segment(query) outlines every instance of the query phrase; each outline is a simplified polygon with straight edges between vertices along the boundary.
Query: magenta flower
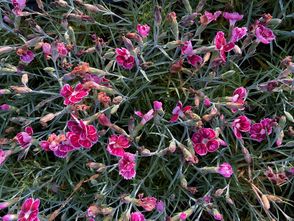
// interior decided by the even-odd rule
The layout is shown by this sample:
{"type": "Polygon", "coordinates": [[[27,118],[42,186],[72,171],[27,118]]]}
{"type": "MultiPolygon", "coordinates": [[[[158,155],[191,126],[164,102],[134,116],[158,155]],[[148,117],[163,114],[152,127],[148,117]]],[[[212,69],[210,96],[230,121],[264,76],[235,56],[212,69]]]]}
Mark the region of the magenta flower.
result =
{"type": "Polygon", "coordinates": [[[216,21],[219,16],[220,16],[222,12],[221,11],[217,11],[213,13],[206,11],[205,10],[204,15],[203,14],[200,18],[200,23],[204,25],[207,25],[213,21],[216,21]]]}
{"type": "Polygon", "coordinates": [[[32,127],[26,127],[24,132],[21,132],[17,134],[15,138],[18,143],[22,148],[26,148],[30,146],[32,141],[33,130],[32,127]]]}
{"type": "Polygon", "coordinates": [[[23,52],[20,56],[20,60],[25,63],[28,64],[32,62],[35,56],[33,52],[29,50],[27,50],[23,52]]]}
{"type": "Polygon", "coordinates": [[[231,102],[235,104],[240,106],[239,108],[235,107],[231,108],[231,110],[233,113],[237,112],[238,108],[240,110],[244,110],[245,108],[244,106],[246,98],[248,94],[247,90],[243,87],[240,87],[234,90],[236,91],[233,92],[233,96],[231,98],[231,102]]]}
{"type": "Polygon", "coordinates": [[[271,134],[272,132],[272,124],[273,120],[268,118],[266,118],[262,120],[261,119],[260,123],[256,123],[251,126],[250,133],[250,137],[254,140],[260,142],[266,139],[266,136],[271,134]]]}
{"type": "Polygon", "coordinates": [[[16,16],[21,16],[22,14],[23,9],[26,7],[26,0],[12,0],[12,2],[14,9],[13,7],[12,11],[16,16]]]}
{"type": "Polygon", "coordinates": [[[130,221],[145,221],[145,219],[144,215],[140,212],[133,212],[132,214],[131,212],[131,217],[130,221]]]}
{"type": "Polygon", "coordinates": [[[212,152],[210,153],[217,151],[220,146],[221,145],[225,145],[225,142],[219,138],[218,138],[217,134],[213,129],[209,128],[202,128],[195,132],[191,138],[195,152],[199,155],[202,156],[206,155],[208,152],[212,152]]]}
{"type": "Polygon", "coordinates": [[[214,42],[215,40],[215,46],[218,51],[219,51],[221,60],[224,62],[226,62],[226,55],[225,53],[230,51],[234,48],[235,44],[232,42],[227,43],[225,37],[224,38],[224,34],[222,31],[218,31],[216,35],[214,42]]]}
{"type": "Polygon", "coordinates": [[[259,24],[256,29],[255,32],[256,37],[258,41],[262,42],[264,44],[269,44],[270,42],[276,38],[276,37],[271,29],[268,28],[260,24],[259,24]]]}
{"type": "Polygon", "coordinates": [[[237,139],[242,139],[242,135],[241,132],[248,132],[250,131],[251,121],[245,116],[240,116],[234,120],[232,124],[234,135],[235,135],[237,139]]]}
{"type": "Polygon", "coordinates": [[[68,121],[67,126],[70,131],[66,135],[69,140],[69,142],[74,148],[78,148],[83,147],[88,149],[92,147],[98,140],[98,136],[96,128],[92,125],[86,125],[84,121],[75,119],[75,121],[68,121]]]}
{"type": "Polygon", "coordinates": [[[222,163],[217,169],[217,172],[221,175],[227,178],[232,177],[230,176],[234,173],[232,168],[230,164],[225,162],[226,163],[222,163]]]}
{"type": "Polygon", "coordinates": [[[118,165],[119,169],[119,173],[124,179],[129,180],[134,178],[136,174],[135,165],[136,167],[135,156],[136,155],[126,152],[125,153],[119,161],[118,165]]]}
{"type": "Polygon", "coordinates": [[[110,117],[108,117],[103,113],[98,116],[98,120],[99,124],[102,124],[100,125],[105,126],[110,127],[112,124],[109,118],[110,117]]]}
{"type": "Polygon", "coordinates": [[[223,15],[224,18],[229,21],[230,25],[230,26],[234,26],[236,22],[243,19],[243,15],[240,14],[236,12],[228,13],[230,12],[224,12],[223,15]]]}
{"type": "Polygon", "coordinates": [[[54,133],[51,133],[46,141],[41,141],[40,144],[41,148],[46,151],[51,151],[55,154],[54,155],[60,158],[65,158],[69,152],[75,149],[74,147],[70,145],[68,140],[64,134],[58,135],[58,136],[54,133]]]}
{"type": "Polygon", "coordinates": [[[152,109],[150,110],[145,114],[144,114],[140,111],[135,111],[135,114],[140,117],[141,117],[141,121],[140,123],[141,125],[145,125],[146,123],[152,119],[153,119],[154,115],[154,110],[152,109]]]}
{"type": "Polygon", "coordinates": [[[190,64],[194,67],[196,68],[200,65],[202,64],[203,60],[201,56],[195,54],[193,55],[187,56],[187,60],[189,64],[190,64]]]}
{"type": "Polygon", "coordinates": [[[185,41],[183,47],[182,45],[181,51],[182,55],[188,55],[186,56],[193,55],[193,47],[191,41],[185,41]]]}
{"type": "Polygon", "coordinates": [[[158,101],[154,101],[153,103],[153,107],[154,111],[161,111],[162,109],[162,102],[158,101]]]}
{"type": "Polygon", "coordinates": [[[172,122],[176,122],[180,116],[181,118],[185,117],[185,112],[189,111],[193,108],[190,106],[183,107],[182,102],[180,101],[178,101],[177,106],[173,109],[172,113],[172,117],[170,121],[172,122]]]}
{"type": "Polygon", "coordinates": [[[211,102],[209,98],[207,97],[205,98],[204,98],[203,102],[204,106],[208,108],[209,107],[211,106],[211,102]]]}
{"type": "Polygon", "coordinates": [[[144,25],[138,24],[137,27],[137,31],[140,35],[143,39],[144,38],[148,36],[150,31],[150,27],[146,24],[144,25]]]}
{"type": "Polygon", "coordinates": [[[9,111],[11,108],[11,106],[7,104],[4,104],[0,105],[0,110],[5,111],[9,111]]]}
{"type": "Polygon", "coordinates": [[[244,37],[247,33],[247,28],[245,27],[240,27],[242,28],[236,27],[234,29],[233,27],[232,34],[230,42],[233,42],[234,43],[238,41],[244,37]]]}
{"type": "Polygon", "coordinates": [[[65,84],[62,88],[59,94],[65,98],[64,103],[64,105],[70,105],[78,103],[85,97],[89,94],[89,90],[85,89],[81,83],[78,83],[74,89],[68,84],[65,84]]]}
{"type": "Polygon", "coordinates": [[[52,49],[51,44],[47,43],[43,43],[42,45],[42,49],[45,57],[46,59],[50,59],[49,58],[52,54],[52,49]]]}
{"type": "Polygon", "coordinates": [[[130,147],[130,142],[128,138],[126,136],[122,135],[111,135],[111,137],[109,139],[107,147],[107,151],[112,155],[122,157],[125,153],[125,149],[129,147],[130,147]]]}
{"type": "Polygon", "coordinates": [[[179,219],[182,220],[186,220],[187,218],[187,214],[185,212],[181,212],[179,216],[179,219]]]}
{"type": "Polygon", "coordinates": [[[115,52],[116,54],[116,60],[118,64],[119,65],[123,67],[123,68],[128,70],[132,69],[135,63],[135,61],[134,56],[131,55],[129,51],[125,48],[116,48],[115,52]]]}
{"type": "Polygon", "coordinates": [[[57,43],[57,48],[58,54],[60,57],[64,57],[67,56],[68,52],[68,51],[64,43],[62,41],[61,43],[57,43]]]}
{"type": "Polygon", "coordinates": [[[38,215],[39,211],[40,200],[38,199],[29,198],[27,199],[26,199],[24,203],[23,203],[18,217],[18,221],[39,221],[38,215]]]}

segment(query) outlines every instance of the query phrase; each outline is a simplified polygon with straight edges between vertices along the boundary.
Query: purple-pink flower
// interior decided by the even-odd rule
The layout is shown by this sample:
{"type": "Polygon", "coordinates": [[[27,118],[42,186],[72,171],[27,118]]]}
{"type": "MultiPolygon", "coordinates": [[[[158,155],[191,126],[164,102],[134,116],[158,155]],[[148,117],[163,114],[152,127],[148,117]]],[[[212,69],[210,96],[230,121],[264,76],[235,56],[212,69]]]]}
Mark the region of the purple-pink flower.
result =
{"type": "Polygon", "coordinates": [[[16,53],[20,56],[20,59],[23,63],[28,64],[32,62],[35,56],[33,52],[25,48],[19,48],[16,53]]]}
{"type": "Polygon", "coordinates": [[[18,143],[22,148],[26,148],[30,146],[32,141],[33,130],[32,127],[26,127],[24,132],[21,132],[17,134],[15,138],[18,143]]]}
{"type": "Polygon", "coordinates": [[[0,105],[0,110],[5,111],[9,111],[11,108],[11,106],[7,104],[4,104],[0,105]]]}
{"type": "Polygon", "coordinates": [[[173,110],[172,113],[172,117],[170,121],[172,122],[176,122],[180,116],[182,119],[185,115],[185,112],[189,111],[193,108],[190,106],[183,107],[183,105],[181,101],[178,101],[177,105],[176,106],[173,110]]]}
{"type": "Polygon", "coordinates": [[[119,65],[123,67],[123,68],[128,70],[132,69],[135,63],[135,61],[134,56],[131,55],[129,51],[125,48],[116,48],[115,52],[116,54],[116,60],[118,64],[119,65]]]}
{"type": "Polygon", "coordinates": [[[186,55],[188,56],[193,54],[193,47],[191,41],[185,41],[183,47],[182,45],[181,51],[182,55],[186,55]]]}
{"type": "Polygon", "coordinates": [[[215,41],[214,39],[216,49],[219,51],[222,62],[226,62],[226,52],[228,52],[232,50],[234,48],[235,44],[232,42],[227,43],[227,42],[224,36],[224,32],[220,31],[216,33],[215,41]]]}
{"type": "Polygon", "coordinates": [[[236,12],[228,13],[230,12],[224,12],[223,15],[224,18],[229,21],[230,25],[230,26],[234,26],[236,22],[243,19],[243,15],[240,14],[236,12]]]}
{"type": "Polygon", "coordinates": [[[24,203],[23,203],[18,217],[18,221],[39,221],[38,215],[39,211],[40,200],[38,199],[29,198],[27,199],[26,199],[24,203]]]}
{"type": "Polygon", "coordinates": [[[272,132],[272,126],[273,120],[269,118],[266,118],[262,120],[261,119],[260,123],[256,123],[251,126],[250,133],[250,137],[254,140],[260,142],[266,139],[266,136],[271,134],[272,132]]]}
{"type": "Polygon", "coordinates": [[[216,132],[211,128],[202,128],[195,132],[191,138],[195,152],[199,155],[202,156],[206,155],[209,152],[214,152],[218,150],[220,146],[221,145],[225,145],[225,142],[219,138],[218,137],[216,132]]]}
{"type": "Polygon", "coordinates": [[[119,169],[119,174],[124,177],[123,178],[128,180],[133,179],[136,175],[136,169],[135,171],[136,164],[135,159],[135,155],[127,152],[125,152],[125,153],[121,158],[119,161],[118,165],[119,169]]]}
{"type": "Polygon", "coordinates": [[[162,109],[162,102],[158,101],[154,101],[153,103],[153,107],[154,111],[161,111],[162,109]]]}
{"type": "Polygon", "coordinates": [[[146,24],[143,25],[139,24],[137,26],[137,31],[140,35],[143,39],[144,38],[148,36],[150,31],[150,26],[146,24]]]}
{"type": "Polygon", "coordinates": [[[227,178],[232,177],[230,176],[234,173],[232,168],[230,164],[225,162],[226,163],[223,163],[220,165],[219,166],[217,169],[217,173],[218,173],[223,176],[227,178]]]}
{"type": "Polygon", "coordinates": [[[268,28],[263,25],[259,24],[258,25],[256,29],[255,28],[255,33],[257,40],[263,43],[264,44],[268,44],[273,40],[276,38],[276,37],[271,29],[268,28]]]}
{"type": "Polygon", "coordinates": [[[78,83],[74,89],[68,84],[65,84],[62,88],[59,94],[65,98],[64,103],[66,105],[70,105],[78,103],[85,97],[88,96],[89,92],[89,90],[84,88],[82,84],[80,82],[79,85],[78,83]]]}
{"type": "Polygon", "coordinates": [[[237,105],[239,107],[232,107],[231,110],[233,113],[237,112],[237,110],[244,110],[245,108],[244,106],[246,98],[247,98],[248,93],[246,89],[247,88],[241,87],[238,88],[237,87],[233,93],[233,97],[232,95],[231,100],[232,103],[237,105]]]}
{"type": "Polygon", "coordinates": [[[244,37],[247,33],[247,28],[245,27],[240,27],[242,28],[236,27],[234,29],[233,27],[232,34],[230,42],[233,42],[234,43],[238,41],[244,37]]]}
{"type": "Polygon", "coordinates": [[[135,212],[131,213],[131,216],[130,221],[145,221],[145,219],[144,215],[140,212],[135,212]]]}
{"type": "Polygon", "coordinates": [[[242,135],[241,132],[248,132],[250,131],[251,121],[245,116],[240,116],[234,120],[232,124],[233,131],[235,136],[236,136],[237,139],[242,139],[242,135]]]}
{"type": "Polygon", "coordinates": [[[124,135],[111,135],[109,138],[108,144],[107,147],[107,151],[112,155],[122,157],[125,153],[125,149],[129,147],[130,147],[130,142],[128,138],[124,135]]]}

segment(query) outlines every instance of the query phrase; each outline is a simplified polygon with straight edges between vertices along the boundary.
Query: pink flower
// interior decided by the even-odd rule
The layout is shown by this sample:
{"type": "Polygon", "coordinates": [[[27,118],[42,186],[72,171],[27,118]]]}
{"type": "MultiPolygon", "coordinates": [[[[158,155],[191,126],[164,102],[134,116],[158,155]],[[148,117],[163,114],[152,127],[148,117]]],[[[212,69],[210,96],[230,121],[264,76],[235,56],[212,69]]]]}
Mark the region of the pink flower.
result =
{"type": "Polygon", "coordinates": [[[64,134],[61,134],[57,136],[55,133],[51,133],[53,134],[50,134],[47,140],[48,141],[41,141],[40,144],[41,148],[46,151],[52,151],[56,157],[65,158],[69,152],[75,149],[74,147],[70,145],[68,140],[64,134]]]}
{"type": "Polygon", "coordinates": [[[230,26],[234,26],[236,22],[243,19],[243,15],[240,14],[236,12],[228,13],[230,12],[225,12],[224,11],[223,16],[225,19],[229,20],[230,24],[230,26]]]}
{"type": "Polygon", "coordinates": [[[128,70],[132,69],[135,63],[135,61],[134,56],[131,55],[129,51],[125,48],[116,48],[115,53],[116,51],[116,60],[118,64],[119,65],[123,67],[123,68],[128,70]]]}
{"type": "Polygon", "coordinates": [[[29,50],[26,50],[26,51],[21,54],[23,55],[20,55],[20,60],[25,63],[28,64],[32,62],[35,56],[33,52],[29,50]]]}
{"type": "Polygon", "coordinates": [[[92,125],[86,125],[83,120],[79,120],[75,118],[75,120],[73,121],[68,121],[67,126],[68,127],[70,131],[66,135],[69,140],[69,142],[73,147],[77,148],[82,147],[90,149],[98,140],[98,136],[96,128],[92,125]]]}
{"type": "Polygon", "coordinates": [[[163,201],[161,200],[159,200],[156,204],[156,210],[161,213],[162,212],[164,211],[165,207],[165,205],[163,201]]]}
{"type": "Polygon", "coordinates": [[[40,200],[38,199],[29,198],[27,199],[26,199],[24,203],[23,203],[19,214],[18,221],[39,221],[38,215],[39,211],[40,200]]]}
{"type": "Polygon", "coordinates": [[[3,165],[6,160],[8,156],[12,154],[12,151],[10,150],[5,151],[1,149],[0,150],[0,166],[3,165]]]}
{"type": "Polygon", "coordinates": [[[162,110],[162,102],[158,101],[154,101],[153,103],[153,107],[154,111],[158,111],[162,110]]]}
{"type": "Polygon", "coordinates": [[[228,163],[223,163],[217,168],[217,172],[221,175],[227,178],[231,177],[232,173],[233,175],[233,170],[230,164],[228,163]]]}
{"type": "Polygon", "coordinates": [[[193,55],[193,47],[191,41],[185,41],[183,47],[182,45],[181,51],[182,55],[188,55],[186,56],[193,55]]]}
{"type": "Polygon", "coordinates": [[[216,35],[214,42],[215,40],[215,46],[217,50],[219,50],[221,60],[224,62],[226,61],[226,55],[225,53],[230,51],[234,48],[235,44],[232,42],[227,43],[225,37],[224,38],[224,34],[222,31],[218,31],[216,35]]]}
{"type": "Polygon", "coordinates": [[[193,108],[190,106],[183,107],[182,102],[180,101],[178,101],[177,106],[173,109],[172,113],[172,117],[170,121],[172,122],[176,122],[180,116],[181,118],[185,117],[185,112],[189,111],[193,108]]]}
{"type": "Polygon", "coordinates": [[[217,11],[213,13],[206,11],[205,10],[204,15],[203,14],[200,18],[200,23],[203,25],[207,25],[213,21],[216,21],[219,16],[220,16],[222,12],[221,11],[217,11]]]}
{"type": "Polygon", "coordinates": [[[68,51],[64,43],[62,41],[61,43],[57,43],[57,48],[58,54],[60,57],[64,57],[67,56],[68,52],[68,51]]]}
{"type": "Polygon", "coordinates": [[[247,28],[245,27],[240,27],[242,28],[236,27],[234,29],[233,27],[232,34],[230,42],[233,42],[234,43],[238,41],[244,37],[247,33],[247,28]]]}
{"type": "Polygon", "coordinates": [[[269,44],[270,42],[276,38],[276,37],[271,29],[268,28],[260,24],[259,24],[256,29],[255,32],[256,37],[258,41],[262,42],[264,44],[269,44]]]}
{"type": "Polygon", "coordinates": [[[256,123],[251,126],[250,133],[250,137],[254,140],[260,142],[267,138],[266,137],[266,136],[271,134],[272,132],[272,124],[273,120],[268,118],[266,118],[262,120],[261,119],[260,123],[256,123]]]}
{"type": "Polygon", "coordinates": [[[139,206],[143,207],[145,210],[146,211],[153,211],[151,210],[155,209],[157,200],[155,197],[139,197],[138,202],[139,206]]]}
{"type": "Polygon", "coordinates": [[[112,155],[121,157],[125,154],[125,150],[124,149],[128,148],[130,146],[130,142],[128,138],[126,136],[122,135],[111,135],[111,137],[109,139],[107,147],[107,151],[112,155]]]}
{"type": "Polygon", "coordinates": [[[202,64],[203,60],[201,56],[197,55],[193,54],[195,55],[191,55],[187,57],[188,63],[192,65],[192,66],[196,68],[201,64],[202,64]]]}
{"type": "Polygon", "coordinates": [[[140,212],[134,212],[132,213],[131,214],[131,221],[145,221],[145,219],[144,215],[140,212]]]}
{"type": "Polygon", "coordinates": [[[207,154],[209,152],[215,152],[220,146],[221,145],[225,145],[225,142],[219,138],[218,139],[217,134],[213,129],[209,128],[202,128],[198,130],[198,131],[194,133],[191,140],[192,140],[193,146],[195,151],[198,155],[203,156],[207,154]]]}
{"type": "Polygon", "coordinates": [[[244,106],[246,98],[248,94],[247,90],[244,87],[240,87],[234,90],[236,91],[233,92],[233,96],[231,98],[231,102],[235,104],[242,106],[238,108],[236,108],[237,107],[231,108],[231,110],[233,113],[237,112],[238,109],[240,110],[244,110],[245,108],[244,106]]]}
{"type": "Polygon", "coordinates": [[[208,108],[209,107],[211,106],[211,102],[209,98],[205,97],[207,98],[204,98],[203,102],[204,106],[208,108]]]}
{"type": "Polygon", "coordinates": [[[153,119],[154,115],[154,110],[152,109],[150,110],[145,114],[144,114],[140,111],[135,111],[135,114],[143,119],[141,121],[140,123],[141,125],[145,125],[146,123],[152,119],[153,119]]]}
{"type": "Polygon", "coordinates": [[[12,0],[12,2],[14,9],[13,7],[12,11],[16,16],[20,16],[22,15],[22,11],[26,6],[26,0],[12,0]]]}
{"type": "Polygon", "coordinates": [[[78,103],[85,97],[89,94],[89,90],[85,89],[82,84],[78,83],[74,89],[68,84],[65,84],[62,88],[59,94],[65,98],[64,103],[64,105],[70,105],[78,103]]]}
{"type": "Polygon", "coordinates": [[[22,148],[26,148],[30,146],[32,141],[33,130],[32,127],[26,127],[24,132],[21,132],[17,134],[15,138],[18,143],[22,148]]]}
{"type": "Polygon", "coordinates": [[[133,179],[135,177],[136,173],[135,166],[136,166],[135,159],[135,155],[127,152],[125,152],[125,153],[119,161],[118,165],[119,169],[119,174],[125,178],[123,179],[128,179],[126,180],[133,179]]]}
{"type": "Polygon", "coordinates": [[[0,105],[0,110],[5,111],[9,111],[11,108],[11,106],[7,104],[4,104],[0,105]]]}
{"type": "Polygon", "coordinates": [[[42,49],[46,59],[50,59],[49,58],[52,53],[52,51],[51,44],[47,43],[43,43],[42,45],[42,49]]]}
{"type": "Polygon", "coordinates": [[[142,36],[140,37],[144,38],[148,36],[150,31],[150,27],[146,24],[144,25],[138,24],[137,27],[137,32],[142,36]]]}
{"type": "Polygon", "coordinates": [[[181,212],[179,218],[181,220],[186,220],[187,218],[187,214],[185,212],[181,212]]]}
{"type": "Polygon", "coordinates": [[[245,116],[240,116],[234,120],[232,124],[234,134],[237,138],[238,139],[242,139],[242,135],[241,132],[248,132],[250,131],[251,121],[245,116]]]}
{"type": "Polygon", "coordinates": [[[17,220],[18,217],[17,214],[6,214],[6,215],[2,217],[2,221],[12,221],[17,220]]]}

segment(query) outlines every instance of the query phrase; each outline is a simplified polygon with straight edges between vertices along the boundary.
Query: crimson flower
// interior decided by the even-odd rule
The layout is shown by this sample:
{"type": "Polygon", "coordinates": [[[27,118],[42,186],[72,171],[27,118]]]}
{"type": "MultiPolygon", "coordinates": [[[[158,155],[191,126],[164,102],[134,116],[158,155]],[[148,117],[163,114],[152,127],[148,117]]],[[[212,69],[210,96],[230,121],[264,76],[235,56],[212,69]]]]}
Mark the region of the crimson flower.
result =
{"type": "Polygon", "coordinates": [[[225,37],[224,38],[224,33],[222,31],[218,31],[216,35],[214,42],[215,40],[215,46],[218,51],[219,51],[222,62],[226,62],[226,52],[227,52],[231,51],[234,47],[236,45],[232,42],[227,43],[225,37]]]}
{"type": "Polygon", "coordinates": [[[78,83],[74,89],[68,84],[65,84],[62,88],[59,94],[65,98],[64,103],[66,105],[70,105],[78,103],[85,97],[89,94],[89,90],[85,89],[81,83],[78,83]]]}
{"type": "Polygon", "coordinates": [[[18,221],[39,221],[38,215],[39,211],[40,200],[38,199],[29,198],[27,199],[26,199],[24,203],[23,203],[18,217],[18,221]]]}
{"type": "Polygon", "coordinates": [[[135,63],[134,55],[133,57],[129,52],[130,51],[125,48],[116,48],[115,52],[116,54],[116,60],[118,64],[119,65],[123,67],[123,68],[128,70],[132,69],[135,63]]]}
{"type": "Polygon", "coordinates": [[[234,134],[237,138],[238,139],[242,139],[242,135],[241,132],[249,132],[251,124],[251,121],[245,116],[240,116],[234,120],[232,124],[234,134]]]}
{"type": "Polygon", "coordinates": [[[271,134],[272,132],[272,126],[273,120],[268,118],[266,118],[262,120],[261,119],[260,123],[256,123],[251,126],[250,133],[250,137],[254,140],[260,142],[266,139],[266,136],[271,134]]]}

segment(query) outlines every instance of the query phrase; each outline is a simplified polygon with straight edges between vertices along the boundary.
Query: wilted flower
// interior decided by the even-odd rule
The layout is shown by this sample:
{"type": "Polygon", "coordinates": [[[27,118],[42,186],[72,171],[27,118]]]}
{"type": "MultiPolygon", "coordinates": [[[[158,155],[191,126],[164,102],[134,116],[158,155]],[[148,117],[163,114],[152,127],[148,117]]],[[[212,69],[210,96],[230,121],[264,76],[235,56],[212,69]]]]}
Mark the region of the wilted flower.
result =
{"type": "Polygon", "coordinates": [[[103,92],[99,92],[97,97],[99,102],[103,104],[105,106],[103,107],[108,107],[111,101],[111,98],[106,94],[108,93],[103,92]]]}
{"type": "Polygon", "coordinates": [[[12,154],[12,151],[10,150],[5,150],[7,151],[0,149],[0,166],[3,165],[6,160],[8,156],[12,154]]]}
{"type": "Polygon", "coordinates": [[[181,51],[182,55],[186,55],[188,56],[193,54],[193,47],[191,41],[185,41],[183,47],[182,45],[181,51]]]}
{"type": "Polygon", "coordinates": [[[126,180],[133,179],[135,177],[136,173],[135,166],[136,168],[135,155],[130,153],[126,152],[119,161],[118,165],[119,169],[119,174],[125,178],[123,179],[128,179],[126,180]]]}
{"type": "Polygon", "coordinates": [[[17,50],[17,55],[21,56],[20,57],[20,60],[24,63],[28,64],[32,62],[35,56],[33,52],[29,50],[24,48],[21,48],[17,50]]]}
{"type": "Polygon", "coordinates": [[[145,125],[146,123],[152,119],[153,119],[154,115],[154,110],[152,109],[150,110],[145,114],[144,114],[140,111],[135,111],[135,114],[140,117],[141,117],[141,121],[140,123],[141,125],[145,125]]]}
{"type": "Polygon", "coordinates": [[[112,155],[121,157],[125,154],[125,150],[124,149],[128,148],[130,146],[130,142],[128,138],[126,136],[122,135],[111,135],[109,139],[107,147],[107,151],[112,155]]]}
{"type": "Polygon", "coordinates": [[[84,121],[75,119],[74,121],[68,121],[67,123],[67,127],[68,127],[70,131],[66,135],[68,138],[71,145],[76,148],[82,147],[86,148],[90,148],[97,142],[99,137],[98,136],[96,128],[92,125],[86,125],[84,121]]]}
{"type": "Polygon", "coordinates": [[[38,215],[39,211],[40,200],[38,199],[29,198],[25,200],[25,201],[22,205],[18,218],[19,221],[39,221],[38,215]]]}
{"type": "Polygon", "coordinates": [[[150,30],[150,26],[146,24],[144,25],[138,24],[137,27],[137,31],[141,36],[143,38],[147,37],[149,34],[150,30]]]}
{"type": "Polygon", "coordinates": [[[205,10],[204,15],[203,14],[200,18],[200,23],[203,25],[207,25],[213,21],[216,21],[219,16],[220,16],[222,12],[221,11],[217,11],[213,13],[206,11],[205,10]]]}
{"type": "Polygon", "coordinates": [[[12,0],[12,2],[14,9],[13,7],[12,11],[16,16],[20,16],[22,15],[22,11],[26,6],[26,0],[12,0]]]}
{"type": "Polygon", "coordinates": [[[21,132],[17,134],[15,138],[18,143],[22,148],[26,148],[30,146],[32,141],[33,130],[32,127],[26,127],[24,132],[21,132]]]}
{"type": "Polygon", "coordinates": [[[130,221],[145,221],[145,219],[144,215],[140,212],[135,212],[131,213],[131,216],[130,221]]]}
{"type": "Polygon", "coordinates": [[[227,178],[231,177],[232,173],[233,175],[233,170],[230,164],[228,163],[223,163],[217,168],[217,172],[221,175],[227,178]]]}
{"type": "Polygon", "coordinates": [[[180,59],[178,60],[171,65],[170,70],[171,73],[178,73],[182,71],[183,65],[183,59],[180,59]]]}
{"type": "Polygon", "coordinates": [[[52,49],[51,44],[45,42],[45,43],[42,44],[42,48],[45,58],[45,59],[49,59],[52,53],[52,49]]]}
{"type": "Polygon", "coordinates": [[[187,60],[189,64],[190,64],[194,67],[196,68],[197,67],[201,64],[202,64],[203,60],[201,56],[197,55],[194,54],[194,55],[187,56],[187,60]]]}
{"type": "Polygon", "coordinates": [[[267,138],[266,137],[266,136],[271,134],[272,132],[272,126],[273,120],[268,118],[266,118],[262,120],[261,119],[260,123],[256,123],[251,126],[250,133],[250,137],[254,140],[260,142],[267,138]]]}
{"type": "Polygon", "coordinates": [[[175,12],[170,12],[169,14],[168,12],[167,18],[166,16],[167,21],[174,23],[178,21],[177,20],[176,21],[177,17],[175,12]]]}
{"type": "Polygon", "coordinates": [[[87,210],[86,215],[88,218],[94,218],[98,215],[99,211],[99,209],[96,205],[93,205],[89,206],[87,210]]]}
{"type": "Polygon", "coordinates": [[[115,52],[116,54],[116,59],[117,63],[125,69],[129,70],[132,69],[135,63],[135,61],[134,56],[131,55],[129,51],[125,48],[116,48],[115,52]]]}
{"type": "Polygon", "coordinates": [[[44,140],[40,142],[40,144],[41,148],[45,151],[52,151],[56,157],[65,158],[69,152],[75,149],[74,147],[70,145],[68,140],[66,136],[63,134],[57,135],[54,133],[51,133],[46,141],[44,140]]]}
{"type": "Polygon", "coordinates": [[[245,27],[240,27],[242,28],[236,27],[234,29],[233,27],[232,34],[230,42],[234,42],[234,43],[238,41],[244,37],[247,33],[247,28],[245,27]]]}
{"type": "Polygon", "coordinates": [[[238,139],[242,139],[242,135],[241,132],[248,132],[250,131],[251,121],[245,116],[240,116],[234,120],[232,124],[234,134],[237,138],[238,139]]]}
{"type": "Polygon", "coordinates": [[[276,38],[276,37],[272,31],[272,30],[260,24],[259,23],[256,29],[255,28],[255,33],[257,40],[263,43],[264,44],[268,44],[273,40],[276,38]]]}
{"type": "Polygon", "coordinates": [[[193,146],[195,151],[198,155],[203,156],[207,154],[209,152],[213,152],[217,151],[220,146],[225,144],[219,137],[218,139],[217,133],[211,128],[202,128],[198,130],[198,131],[194,133],[191,139],[193,143],[193,146]]]}
{"type": "Polygon", "coordinates": [[[89,94],[89,90],[85,89],[82,84],[78,83],[74,89],[68,84],[65,84],[62,88],[59,94],[65,98],[64,103],[66,105],[70,105],[78,103],[85,97],[89,94]]]}
{"type": "Polygon", "coordinates": [[[57,48],[58,54],[60,57],[64,57],[67,56],[68,52],[68,51],[64,43],[63,42],[59,42],[58,44],[57,42],[57,48]]]}
{"type": "Polygon", "coordinates": [[[235,44],[232,42],[227,43],[225,37],[224,38],[224,33],[222,31],[218,31],[216,35],[214,42],[215,40],[215,46],[218,51],[219,51],[222,62],[226,62],[226,55],[225,53],[230,51],[234,48],[235,44]]]}
{"type": "Polygon", "coordinates": [[[155,197],[143,197],[140,193],[139,197],[138,202],[137,200],[139,206],[143,207],[145,210],[146,211],[153,211],[151,210],[155,209],[157,200],[155,197]]]}
{"type": "Polygon", "coordinates": [[[237,112],[238,109],[240,110],[244,110],[245,109],[244,106],[246,98],[248,93],[246,89],[244,87],[240,87],[234,90],[236,91],[233,92],[233,96],[231,98],[231,102],[235,104],[242,106],[238,108],[237,108],[235,107],[231,108],[231,110],[233,113],[237,112]]]}
{"type": "Polygon", "coordinates": [[[230,26],[234,26],[236,22],[243,19],[243,15],[240,14],[236,12],[228,13],[230,12],[224,12],[223,15],[224,18],[228,20],[229,20],[230,26]]]}
{"type": "Polygon", "coordinates": [[[193,108],[190,106],[183,107],[182,102],[180,101],[178,101],[177,106],[173,109],[172,113],[172,117],[170,121],[172,122],[176,122],[180,116],[181,117],[183,117],[181,118],[185,117],[185,112],[189,111],[193,108]]]}

